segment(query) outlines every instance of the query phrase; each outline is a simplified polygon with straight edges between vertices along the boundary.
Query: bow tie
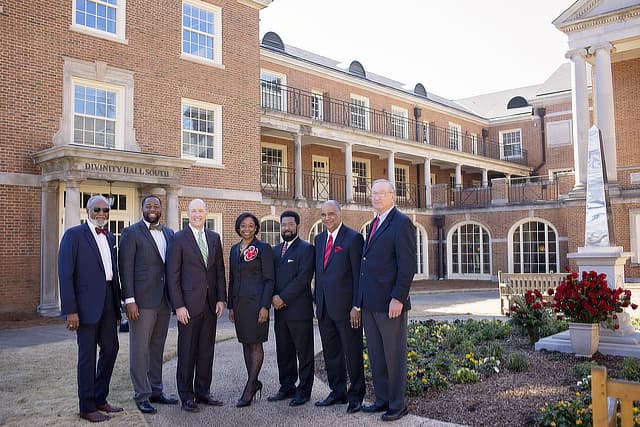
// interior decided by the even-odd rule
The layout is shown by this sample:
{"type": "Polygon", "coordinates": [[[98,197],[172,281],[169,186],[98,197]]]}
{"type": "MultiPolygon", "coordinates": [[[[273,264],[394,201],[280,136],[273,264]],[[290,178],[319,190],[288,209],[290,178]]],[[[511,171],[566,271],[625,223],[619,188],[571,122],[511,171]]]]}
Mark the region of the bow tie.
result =
{"type": "Polygon", "coordinates": [[[159,224],[150,224],[149,226],[149,230],[154,230],[161,231],[162,229],[162,225],[158,223],[159,224]]]}
{"type": "Polygon", "coordinates": [[[96,227],[95,226],[95,230],[98,235],[100,234],[104,234],[106,237],[108,234],[108,230],[106,228],[96,227]]]}

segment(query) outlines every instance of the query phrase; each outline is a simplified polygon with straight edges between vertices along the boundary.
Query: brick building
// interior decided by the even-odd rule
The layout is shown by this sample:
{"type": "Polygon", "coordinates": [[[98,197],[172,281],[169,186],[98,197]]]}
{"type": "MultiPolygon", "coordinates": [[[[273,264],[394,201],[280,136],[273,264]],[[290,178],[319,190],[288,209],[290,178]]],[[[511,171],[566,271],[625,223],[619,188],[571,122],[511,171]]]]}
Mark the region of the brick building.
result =
{"type": "Polygon", "coordinates": [[[364,233],[373,215],[368,198],[372,180],[383,177],[395,181],[397,205],[412,218],[418,231],[418,278],[494,279],[498,271],[559,271],[567,262],[566,255],[584,244],[586,129],[596,122],[602,131],[614,222],[615,243],[634,253],[626,268],[627,281],[640,281],[640,168],[638,94],[640,90],[640,8],[635,1],[577,1],[553,23],[569,37],[569,60],[541,84],[462,100],[449,100],[427,91],[422,83],[408,85],[371,73],[357,59],[347,66],[284,43],[276,33],[268,33],[259,41],[259,11],[272,0],[185,0],[181,2],[76,0],[51,2],[46,9],[31,1],[0,1],[1,68],[0,173],[4,240],[0,244],[0,311],[36,311],[52,315],[58,311],[57,246],[64,230],[84,220],[83,203],[96,192],[113,198],[110,227],[115,234],[140,217],[140,198],[148,193],[160,194],[165,205],[164,220],[176,230],[185,224],[187,203],[196,196],[205,199],[210,213],[208,226],[221,233],[226,250],[235,242],[234,220],[241,211],[253,211],[262,221],[262,238],[274,244],[279,240],[279,212],[293,207],[302,213],[301,236],[310,240],[320,231],[319,206],[328,197],[342,202],[345,222],[364,233]]]}

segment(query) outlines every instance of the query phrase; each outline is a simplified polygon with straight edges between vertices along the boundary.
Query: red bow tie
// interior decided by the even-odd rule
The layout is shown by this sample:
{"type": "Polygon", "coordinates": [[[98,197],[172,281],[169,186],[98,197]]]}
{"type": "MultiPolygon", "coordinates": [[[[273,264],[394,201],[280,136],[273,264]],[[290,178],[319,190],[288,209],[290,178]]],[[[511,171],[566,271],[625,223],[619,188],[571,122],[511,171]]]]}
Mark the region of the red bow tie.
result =
{"type": "Polygon", "coordinates": [[[95,230],[98,235],[100,234],[104,234],[106,237],[108,234],[108,230],[106,228],[96,227],[95,226],[95,230]]]}

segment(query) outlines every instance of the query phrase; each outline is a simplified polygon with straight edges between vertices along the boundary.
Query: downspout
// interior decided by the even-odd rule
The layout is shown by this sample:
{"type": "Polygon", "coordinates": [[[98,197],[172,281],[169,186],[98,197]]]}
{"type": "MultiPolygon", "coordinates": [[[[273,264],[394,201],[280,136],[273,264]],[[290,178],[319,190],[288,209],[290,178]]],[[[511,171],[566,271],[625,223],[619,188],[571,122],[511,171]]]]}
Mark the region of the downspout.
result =
{"type": "Polygon", "coordinates": [[[540,130],[541,142],[542,156],[541,163],[534,168],[532,172],[532,176],[536,176],[538,171],[546,164],[546,143],[545,124],[545,120],[544,120],[546,112],[545,108],[542,107],[535,110],[536,114],[540,117],[540,130]]]}

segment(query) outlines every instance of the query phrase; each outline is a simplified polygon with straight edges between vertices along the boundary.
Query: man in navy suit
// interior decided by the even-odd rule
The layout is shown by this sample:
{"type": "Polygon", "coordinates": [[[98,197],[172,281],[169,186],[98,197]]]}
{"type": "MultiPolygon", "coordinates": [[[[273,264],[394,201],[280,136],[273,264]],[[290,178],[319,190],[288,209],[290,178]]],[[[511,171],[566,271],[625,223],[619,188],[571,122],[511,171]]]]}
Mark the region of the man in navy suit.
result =
{"type": "Polygon", "coordinates": [[[316,402],[316,406],[329,406],[339,403],[348,403],[347,413],[354,413],[360,411],[365,392],[365,384],[363,358],[363,341],[361,315],[357,302],[360,261],[363,245],[363,238],[359,233],[343,224],[340,205],[335,200],[329,200],[321,206],[321,217],[326,230],[315,237],[315,268],[316,272],[315,289],[316,315],[323,348],[323,353],[331,393],[323,400],[316,402]],[[347,372],[350,380],[350,388],[346,389],[347,372]]]}
{"type": "Polygon", "coordinates": [[[194,199],[188,205],[189,226],[176,233],[167,250],[167,280],[172,304],[175,309],[178,322],[178,340],[177,385],[183,411],[198,412],[198,403],[221,407],[222,402],[214,398],[210,392],[217,320],[224,312],[227,300],[225,272],[220,234],[205,228],[207,210],[204,201],[200,199],[194,199]]]}
{"type": "Polygon", "coordinates": [[[294,211],[285,211],[280,215],[281,234],[283,242],[274,247],[274,259],[276,278],[274,294],[271,300],[275,310],[275,319],[274,326],[280,387],[279,391],[267,399],[271,402],[293,397],[289,403],[290,407],[301,405],[309,401],[312,389],[314,376],[313,301],[311,287],[314,269],[314,247],[298,237],[299,215],[294,211]],[[296,388],[298,377],[300,382],[296,388]]]}
{"type": "Polygon", "coordinates": [[[178,399],[163,394],[162,368],[164,348],[168,330],[171,311],[166,284],[165,258],[167,245],[173,237],[173,230],[160,224],[162,213],[162,204],[158,196],[150,195],[142,199],[142,220],[124,229],[121,235],[119,247],[119,270],[121,286],[130,328],[130,374],[134,390],[134,400],[139,410],[144,413],[157,413],[151,403],[178,404],[178,399]]]}
{"type": "Polygon", "coordinates": [[[387,411],[382,416],[382,421],[395,421],[408,414],[405,396],[407,369],[407,333],[408,311],[410,307],[409,291],[416,269],[416,230],[410,219],[395,208],[395,189],[392,183],[386,180],[378,180],[373,183],[371,192],[372,204],[376,212],[376,216],[371,225],[362,255],[360,270],[359,292],[356,305],[361,308],[372,371],[372,377],[376,399],[374,403],[363,407],[363,412],[376,412],[387,411]]]}
{"type": "Polygon", "coordinates": [[[107,403],[110,382],[119,347],[117,327],[121,318],[117,263],[115,247],[115,236],[107,230],[109,215],[109,202],[102,196],[92,196],[86,204],[88,219],[86,223],[70,228],[64,233],[59,250],[58,265],[61,305],[61,314],[66,317],[66,325],[69,330],[77,333],[78,355],[77,374],[80,417],[92,422],[101,422],[111,418],[102,412],[111,413],[120,412],[124,409],[107,403]],[[97,346],[101,347],[96,367],[97,346]]]}

